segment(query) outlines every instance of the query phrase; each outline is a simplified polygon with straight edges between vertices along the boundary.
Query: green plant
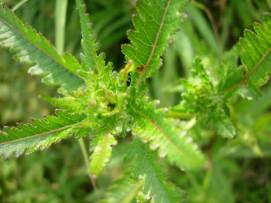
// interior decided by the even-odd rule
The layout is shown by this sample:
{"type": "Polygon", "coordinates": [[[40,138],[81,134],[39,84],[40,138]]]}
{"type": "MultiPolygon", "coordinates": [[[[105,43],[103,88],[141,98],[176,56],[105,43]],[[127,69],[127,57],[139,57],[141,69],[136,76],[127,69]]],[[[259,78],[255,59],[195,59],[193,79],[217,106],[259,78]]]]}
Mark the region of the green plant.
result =
{"type": "MultiPolygon", "coordinates": [[[[186,170],[198,169],[203,167],[206,159],[192,140],[192,131],[199,129],[209,136],[215,135],[231,138],[237,135],[238,127],[234,122],[229,107],[237,97],[251,98],[259,93],[259,88],[268,82],[270,71],[270,43],[271,21],[269,15],[261,25],[255,25],[255,32],[248,31],[240,41],[237,46],[232,49],[219,65],[224,70],[219,74],[206,72],[208,64],[204,64],[200,58],[196,58],[191,68],[191,73],[189,77],[168,88],[171,91],[181,92],[179,104],[165,108],[159,107],[156,101],[151,99],[148,95],[147,79],[152,77],[161,65],[161,57],[171,37],[181,24],[179,15],[187,1],[171,0],[150,1],[142,0],[137,1],[137,15],[132,19],[135,29],[128,34],[131,43],[123,46],[122,50],[126,58],[126,66],[119,72],[114,71],[112,63],[106,63],[103,54],[98,54],[98,46],[91,28],[89,18],[81,1],[77,0],[77,8],[79,12],[82,35],[82,51],[81,64],[76,58],[69,54],[60,55],[48,41],[29,26],[24,24],[10,11],[2,6],[0,10],[0,35],[1,45],[14,51],[16,56],[21,62],[30,63],[29,74],[43,75],[43,81],[47,84],[58,86],[59,98],[44,98],[57,109],[55,115],[13,128],[4,129],[0,139],[0,154],[4,156],[27,154],[39,149],[44,149],[57,142],[72,137],[78,138],[84,147],[83,138],[91,142],[93,152],[87,165],[91,180],[95,183],[95,178],[100,175],[110,158],[113,148],[117,143],[121,143],[125,146],[127,155],[125,163],[129,175],[122,181],[117,184],[121,189],[122,195],[110,195],[105,202],[130,202],[136,197],[140,202],[148,201],[152,198],[153,202],[180,202],[180,192],[167,179],[163,164],[160,165],[156,162],[165,156],[170,164],[186,170]],[[159,156],[147,147],[147,144],[158,152],[159,156]],[[131,188],[129,194],[125,196],[126,188],[131,188]],[[242,63],[240,67],[237,60],[240,56],[242,63]]],[[[200,136],[193,136],[195,140],[200,141],[200,136]]]]}

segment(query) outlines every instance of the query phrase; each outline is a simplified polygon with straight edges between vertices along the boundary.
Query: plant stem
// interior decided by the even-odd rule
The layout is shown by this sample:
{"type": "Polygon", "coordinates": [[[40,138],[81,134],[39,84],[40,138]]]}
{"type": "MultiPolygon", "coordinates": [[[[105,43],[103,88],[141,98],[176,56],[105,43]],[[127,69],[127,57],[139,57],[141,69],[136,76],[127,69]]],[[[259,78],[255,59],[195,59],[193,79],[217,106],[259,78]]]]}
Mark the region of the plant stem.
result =
{"type": "Polygon", "coordinates": [[[95,191],[96,189],[97,191],[97,187],[95,177],[90,174],[88,170],[89,168],[88,154],[83,138],[80,138],[79,141],[79,143],[82,154],[84,161],[85,164],[87,169],[87,173],[90,179],[90,181],[95,191]]]}

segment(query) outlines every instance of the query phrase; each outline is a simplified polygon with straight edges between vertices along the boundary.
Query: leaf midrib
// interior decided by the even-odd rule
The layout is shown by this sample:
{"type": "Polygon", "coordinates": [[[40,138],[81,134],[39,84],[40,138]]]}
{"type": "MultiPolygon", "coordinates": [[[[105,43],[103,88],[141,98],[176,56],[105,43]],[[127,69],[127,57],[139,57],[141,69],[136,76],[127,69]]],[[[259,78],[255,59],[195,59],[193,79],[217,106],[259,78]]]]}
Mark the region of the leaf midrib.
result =
{"type": "Polygon", "coordinates": [[[165,19],[169,9],[169,6],[171,2],[171,0],[168,0],[161,19],[159,28],[153,44],[152,43],[152,48],[151,50],[148,58],[146,64],[143,65],[144,71],[147,69],[151,62],[153,58],[154,53],[157,47],[158,42],[163,28],[165,23],[165,19]]]}
{"type": "MultiPolygon", "coordinates": [[[[33,138],[33,137],[37,137],[49,135],[55,133],[66,130],[67,129],[75,126],[79,124],[80,122],[81,124],[81,121],[79,122],[68,125],[58,128],[54,129],[48,131],[35,134],[31,135],[16,139],[9,140],[2,142],[0,142],[0,146],[3,145],[9,144],[22,141],[33,138]]],[[[7,135],[2,135],[5,136],[7,135]]]]}
{"type": "Polygon", "coordinates": [[[269,47],[266,52],[262,55],[258,62],[253,66],[250,72],[250,74],[256,73],[255,72],[258,68],[265,60],[271,53],[271,47],[269,47]]]}

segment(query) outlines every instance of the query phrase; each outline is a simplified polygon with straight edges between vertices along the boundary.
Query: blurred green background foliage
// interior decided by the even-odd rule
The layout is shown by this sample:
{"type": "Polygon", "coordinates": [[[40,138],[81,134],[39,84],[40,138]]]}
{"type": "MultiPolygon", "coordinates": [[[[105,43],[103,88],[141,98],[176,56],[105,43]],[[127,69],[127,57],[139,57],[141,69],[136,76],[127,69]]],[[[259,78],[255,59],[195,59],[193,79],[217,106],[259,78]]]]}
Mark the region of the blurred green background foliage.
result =
{"type": "MultiPolygon", "coordinates": [[[[203,134],[198,141],[204,147],[204,151],[212,161],[206,171],[185,173],[173,167],[168,170],[169,175],[174,183],[184,190],[183,194],[184,202],[211,203],[256,203],[271,202],[271,142],[270,138],[271,132],[271,87],[269,83],[263,90],[263,95],[256,100],[241,102],[237,101],[231,111],[236,112],[240,132],[237,137],[231,141],[203,134]]],[[[264,13],[271,11],[271,0],[192,0],[183,14],[184,18],[181,29],[177,34],[164,55],[164,63],[159,73],[150,81],[151,95],[161,101],[161,106],[175,105],[180,96],[167,90],[176,84],[179,78],[189,75],[193,59],[197,56],[203,57],[203,62],[215,76],[221,74],[220,66],[216,65],[222,61],[228,62],[226,52],[235,44],[246,28],[251,28],[253,23],[260,20],[264,13]]],[[[102,177],[97,180],[98,188],[95,194],[86,173],[78,143],[71,140],[55,146],[44,152],[39,152],[13,160],[0,160],[0,202],[7,203],[26,203],[35,202],[66,203],[96,202],[99,197],[99,192],[107,189],[109,183],[121,176],[122,172],[120,157],[116,155],[125,153],[120,145],[115,151],[109,167],[102,177]]],[[[16,62],[8,51],[0,48],[0,126],[10,125],[47,115],[53,111],[42,98],[45,94],[56,95],[55,89],[47,87],[40,83],[39,79],[28,75],[25,66],[16,62]]],[[[80,45],[80,31],[78,17],[75,7],[75,1],[67,0],[67,14],[64,13],[65,23],[64,29],[55,29],[61,25],[60,19],[64,17],[55,0],[30,0],[26,1],[10,0],[1,0],[11,8],[16,8],[16,14],[48,38],[52,43],[57,44],[59,50],[63,49],[78,56],[80,45]],[[19,2],[25,2],[18,8],[19,2]]],[[[113,61],[116,69],[122,68],[124,59],[120,49],[122,43],[127,42],[126,32],[131,26],[130,18],[134,10],[135,0],[86,0],[87,6],[100,47],[107,55],[107,60],[113,61]]]]}

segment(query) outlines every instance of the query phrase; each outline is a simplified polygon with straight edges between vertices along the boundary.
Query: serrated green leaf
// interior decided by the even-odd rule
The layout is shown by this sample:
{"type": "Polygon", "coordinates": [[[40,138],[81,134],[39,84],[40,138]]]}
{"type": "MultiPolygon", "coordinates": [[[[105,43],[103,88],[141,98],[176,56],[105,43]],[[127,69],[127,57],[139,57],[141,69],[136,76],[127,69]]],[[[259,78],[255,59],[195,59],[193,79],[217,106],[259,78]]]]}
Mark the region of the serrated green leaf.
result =
{"type": "Polygon", "coordinates": [[[98,176],[102,171],[105,167],[110,159],[112,152],[112,146],[117,144],[117,140],[115,139],[113,135],[109,134],[107,135],[103,135],[99,136],[97,144],[94,149],[94,151],[90,158],[90,163],[89,168],[90,174],[94,176],[98,176]]]}
{"type": "Polygon", "coordinates": [[[182,169],[194,169],[198,168],[202,166],[204,161],[204,157],[203,156],[197,147],[188,136],[182,136],[182,132],[178,132],[171,123],[170,120],[164,119],[163,113],[157,112],[155,110],[151,105],[145,103],[141,103],[133,108],[134,120],[134,125],[132,131],[135,135],[139,137],[145,142],[150,142],[151,149],[158,149],[160,157],[167,157],[170,162],[175,164],[182,169]]]}
{"type": "Polygon", "coordinates": [[[77,0],[76,2],[77,8],[79,12],[81,28],[82,32],[82,40],[81,42],[83,51],[82,56],[83,68],[87,71],[86,73],[88,74],[84,74],[84,78],[91,83],[96,81],[97,80],[102,81],[100,80],[106,81],[108,76],[112,77],[112,63],[107,64],[104,58],[104,54],[103,53],[99,54],[98,51],[98,44],[96,41],[89,16],[86,12],[86,7],[82,0],[77,0]],[[89,73],[94,74],[98,73],[97,78],[93,75],[89,76],[89,73]],[[88,70],[93,70],[89,72],[88,71],[88,70]]]}
{"type": "Polygon", "coordinates": [[[223,95],[217,90],[217,86],[214,85],[211,77],[207,73],[204,66],[201,63],[201,61],[198,57],[194,62],[191,76],[187,79],[182,80],[180,88],[181,90],[181,99],[180,103],[172,108],[174,111],[184,115],[185,114],[197,117],[198,124],[201,124],[203,128],[209,129],[215,129],[218,134],[227,138],[233,138],[236,134],[236,130],[233,124],[229,115],[229,110],[226,104],[226,101],[223,95]]]}
{"type": "Polygon", "coordinates": [[[83,5],[83,0],[76,0],[76,3],[80,18],[80,21],[82,33],[82,43],[81,41],[83,52],[82,60],[86,69],[93,69],[97,68],[98,55],[97,56],[98,47],[97,43],[95,39],[93,31],[92,32],[91,22],[86,12],[86,8],[84,4],[83,5]]]}
{"type": "Polygon", "coordinates": [[[131,169],[136,177],[144,177],[144,190],[146,194],[150,192],[154,203],[163,203],[180,202],[181,198],[180,195],[180,191],[175,187],[165,180],[165,175],[161,169],[161,167],[157,163],[157,157],[154,152],[150,151],[148,147],[137,139],[136,138],[133,142],[128,154],[128,158],[133,162],[133,168],[131,169]]]}
{"type": "Polygon", "coordinates": [[[170,36],[176,31],[180,24],[180,16],[178,13],[180,9],[187,1],[185,0],[162,0],[156,1],[142,0],[138,0],[136,7],[137,13],[133,19],[133,24],[136,29],[128,33],[128,37],[131,43],[123,46],[122,50],[125,55],[127,61],[132,61],[140,72],[143,72],[143,78],[152,76],[155,71],[160,67],[161,63],[160,57],[165,49],[169,40],[170,36]]]}
{"type": "Polygon", "coordinates": [[[29,74],[39,75],[43,75],[43,81],[47,83],[60,86],[67,90],[72,90],[76,89],[82,85],[83,81],[80,77],[76,76],[77,70],[80,66],[76,59],[70,55],[60,56],[52,45],[44,37],[37,33],[34,29],[27,25],[26,25],[18,18],[8,9],[0,5],[0,38],[1,46],[8,48],[15,52],[15,54],[19,61],[29,64],[33,66],[29,69],[29,74]]]}
{"type": "Polygon", "coordinates": [[[245,31],[244,37],[240,39],[239,44],[240,54],[241,60],[243,64],[246,68],[248,72],[244,77],[243,82],[247,82],[255,87],[259,87],[263,85],[270,79],[271,69],[271,29],[271,17],[269,14],[261,25],[258,23],[254,24],[254,31],[249,30],[245,31]]]}
{"type": "Polygon", "coordinates": [[[4,131],[0,133],[0,155],[7,157],[13,155],[19,156],[24,153],[30,153],[34,151],[39,149],[43,149],[60,140],[68,137],[72,131],[71,130],[77,126],[85,117],[81,115],[72,114],[68,114],[60,112],[55,116],[50,116],[46,118],[34,121],[30,124],[23,124],[17,127],[8,128],[4,129],[4,131]]]}
{"type": "Polygon", "coordinates": [[[135,181],[131,180],[128,178],[124,178],[115,182],[108,192],[107,193],[106,197],[102,199],[99,203],[130,203],[134,202],[133,200],[135,199],[137,194],[139,193],[143,186],[144,182],[144,180],[142,179],[135,181]]]}

